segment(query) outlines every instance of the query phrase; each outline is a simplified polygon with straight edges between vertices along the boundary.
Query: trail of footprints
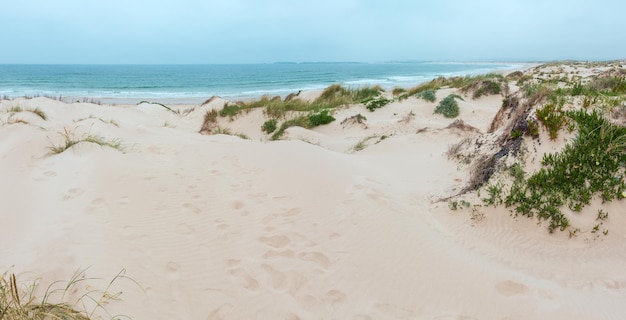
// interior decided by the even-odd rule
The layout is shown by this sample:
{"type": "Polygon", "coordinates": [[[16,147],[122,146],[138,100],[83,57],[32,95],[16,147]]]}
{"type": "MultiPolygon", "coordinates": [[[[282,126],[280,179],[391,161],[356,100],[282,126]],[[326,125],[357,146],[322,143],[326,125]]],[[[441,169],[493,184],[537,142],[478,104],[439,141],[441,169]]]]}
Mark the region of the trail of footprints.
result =
{"type": "MultiPolygon", "coordinates": [[[[265,227],[261,236],[257,238],[258,244],[267,249],[262,251],[255,265],[250,265],[239,259],[231,259],[226,262],[227,270],[234,284],[252,292],[260,290],[269,290],[279,294],[289,294],[304,307],[325,307],[336,308],[347,298],[346,294],[335,288],[328,288],[315,295],[311,295],[312,290],[302,290],[316,281],[316,277],[323,277],[330,272],[333,266],[333,260],[317,249],[319,245],[305,236],[291,231],[281,232],[279,230],[292,230],[292,226],[303,211],[298,208],[292,208],[278,213],[271,213],[261,219],[261,224],[265,227]]],[[[245,204],[236,200],[231,207],[237,210],[243,210],[245,204]]]]}

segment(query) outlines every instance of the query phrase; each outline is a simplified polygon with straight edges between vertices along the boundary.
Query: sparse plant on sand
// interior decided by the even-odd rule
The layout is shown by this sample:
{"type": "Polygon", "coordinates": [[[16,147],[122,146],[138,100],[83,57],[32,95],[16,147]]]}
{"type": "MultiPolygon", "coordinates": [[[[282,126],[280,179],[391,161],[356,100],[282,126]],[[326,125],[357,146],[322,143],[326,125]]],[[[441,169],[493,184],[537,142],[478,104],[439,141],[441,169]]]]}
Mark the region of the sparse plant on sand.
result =
{"type": "Polygon", "coordinates": [[[217,110],[213,109],[205,113],[203,122],[201,127],[199,131],[199,133],[204,134],[211,134],[215,128],[217,128],[218,124],[217,121],[218,114],[217,110]]]}
{"type": "Polygon", "coordinates": [[[355,151],[360,151],[366,148],[367,146],[367,142],[372,139],[376,138],[376,136],[374,135],[363,138],[353,147],[354,152],[355,151]]]}
{"type": "Polygon", "coordinates": [[[431,102],[435,102],[436,100],[436,94],[434,90],[426,90],[415,95],[418,97],[423,99],[426,101],[431,102]]]}
{"type": "Polygon", "coordinates": [[[456,118],[459,114],[459,109],[458,104],[455,99],[463,99],[459,95],[451,94],[444,98],[435,109],[434,113],[438,113],[442,115],[447,118],[456,118]]]}
{"type": "Polygon", "coordinates": [[[14,114],[22,112],[29,112],[36,115],[42,119],[43,120],[47,120],[47,116],[45,112],[38,108],[23,108],[19,106],[15,106],[6,110],[7,113],[11,113],[14,114]]]}
{"type": "Polygon", "coordinates": [[[372,112],[390,103],[391,101],[383,97],[379,97],[375,98],[371,98],[367,100],[363,101],[363,102],[368,110],[372,112]]]}
{"type": "Polygon", "coordinates": [[[264,123],[261,128],[264,133],[270,134],[274,132],[277,128],[277,120],[275,119],[270,119],[265,122],[264,123]]]}
{"type": "Polygon", "coordinates": [[[58,319],[71,320],[103,319],[104,314],[110,319],[130,318],[122,315],[111,315],[106,309],[106,305],[111,302],[120,300],[121,292],[112,291],[114,283],[126,278],[141,287],[138,283],[125,275],[125,270],[121,270],[108,284],[103,291],[82,285],[86,281],[92,282],[100,279],[86,278],[85,271],[77,271],[68,282],[58,281],[48,286],[42,297],[36,297],[35,293],[39,291],[40,281],[24,282],[17,278],[15,274],[6,272],[0,275],[0,320],[26,320],[30,319],[39,320],[58,319]]]}
{"type": "Polygon", "coordinates": [[[117,139],[108,140],[100,136],[96,135],[88,134],[78,135],[75,133],[75,129],[64,128],[63,132],[58,133],[63,139],[62,143],[58,145],[53,143],[49,148],[51,155],[58,154],[63,152],[77,144],[84,142],[93,143],[101,146],[102,147],[109,147],[115,149],[119,151],[123,151],[121,140],[117,139]]]}
{"type": "Polygon", "coordinates": [[[567,122],[567,119],[563,110],[562,111],[563,103],[561,102],[559,103],[549,103],[540,108],[536,110],[537,119],[545,126],[549,133],[551,139],[554,140],[556,139],[560,130],[564,127],[567,122]]]}

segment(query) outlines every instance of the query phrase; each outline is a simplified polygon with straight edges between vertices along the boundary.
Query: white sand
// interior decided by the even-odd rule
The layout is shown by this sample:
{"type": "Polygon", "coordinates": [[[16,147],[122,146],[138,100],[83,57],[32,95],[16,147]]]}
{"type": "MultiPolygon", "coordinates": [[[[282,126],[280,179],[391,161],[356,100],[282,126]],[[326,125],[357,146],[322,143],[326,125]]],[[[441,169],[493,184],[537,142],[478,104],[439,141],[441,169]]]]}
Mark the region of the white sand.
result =
{"type": "MultiPolygon", "coordinates": [[[[0,102],[0,178],[0,271],[33,272],[24,278],[42,276],[42,284],[71,277],[75,270],[88,268],[85,276],[110,279],[123,269],[144,288],[121,278],[112,288],[123,292],[121,300],[106,306],[110,314],[125,314],[135,319],[622,319],[626,313],[626,222],[624,201],[594,205],[611,211],[609,235],[597,237],[584,230],[579,237],[569,239],[566,233],[549,234],[536,220],[510,217],[507,208],[484,208],[450,211],[447,203],[432,201],[457,193],[468,179],[468,168],[446,158],[447,147],[473,134],[444,128],[453,121],[431,113],[436,105],[414,98],[394,103],[372,113],[359,105],[337,111],[335,123],[312,130],[289,128],[286,141],[269,142],[259,127],[266,120],[259,109],[232,120],[220,119],[222,125],[252,138],[248,141],[234,136],[198,134],[204,111],[224,103],[218,100],[181,117],[155,105],[125,106],[101,106],[80,103],[70,104],[39,98],[0,102]],[[89,133],[123,142],[124,152],[83,142],[58,155],[47,155],[51,143],[60,144],[64,127],[79,135],[89,133]],[[46,121],[27,111],[13,115],[31,124],[9,124],[7,109],[14,106],[42,109],[50,118],[46,121]],[[340,125],[344,118],[360,113],[367,117],[366,125],[340,125]],[[362,151],[352,149],[360,140],[372,136],[362,151]]],[[[460,101],[461,119],[485,133],[501,104],[501,95],[460,101]]],[[[475,193],[463,197],[474,204],[481,203],[475,193]]],[[[449,89],[438,92],[438,99],[455,90],[449,89]]],[[[105,287],[107,282],[92,281],[94,286],[105,287]]]]}

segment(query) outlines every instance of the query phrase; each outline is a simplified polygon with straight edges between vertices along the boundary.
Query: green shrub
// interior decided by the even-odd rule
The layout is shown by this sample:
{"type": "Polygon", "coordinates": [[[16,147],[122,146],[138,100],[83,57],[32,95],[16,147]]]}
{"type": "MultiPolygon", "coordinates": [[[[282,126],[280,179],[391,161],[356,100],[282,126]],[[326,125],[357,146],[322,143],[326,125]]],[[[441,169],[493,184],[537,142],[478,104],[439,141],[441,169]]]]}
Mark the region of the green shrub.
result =
{"type": "Polygon", "coordinates": [[[269,119],[271,120],[267,120],[262,126],[262,131],[268,134],[270,134],[276,130],[277,128],[277,120],[275,119],[269,119]]]}
{"type": "Polygon", "coordinates": [[[327,124],[330,123],[336,119],[329,114],[329,110],[322,110],[321,112],[317,113],[313,113],[308,115],[309,125],[308,127],[314,127],[327,124]]]}
{"type": "Polygon", "coordinates": [[[242,110],[241,106],[234,104],[232,104],[226,103],[223,108],[219,111],[219,116],[224,117],[228,117],[232,119],[234,117],[242,110]]]}
{"type": "Polygon", "coordinates": [[[460,112],[459,109],[458,104],[455,99],[461,97],[455,94],[451,94],[444,98],[435,109],[434,113],[439,113],[448,118],[454,118],[458,116],[460,112]]]}
{"type": "Polygon", "coordinates": [[[435,102],[436,100],[436,95],[434,90],[426,90],[422,92],[417,94],[416,96],[425,100],[426,101],[431,102],[435,102]]]}
{"type": "Polygon", "coordinates": [[[365,106],[368,110],[372,112],[379,108],[380,108],[386,105],[391,102],[391,101],[383,97],[378,97],[380,98],[372,99],[364,101],[365,105],[365,106]]]}

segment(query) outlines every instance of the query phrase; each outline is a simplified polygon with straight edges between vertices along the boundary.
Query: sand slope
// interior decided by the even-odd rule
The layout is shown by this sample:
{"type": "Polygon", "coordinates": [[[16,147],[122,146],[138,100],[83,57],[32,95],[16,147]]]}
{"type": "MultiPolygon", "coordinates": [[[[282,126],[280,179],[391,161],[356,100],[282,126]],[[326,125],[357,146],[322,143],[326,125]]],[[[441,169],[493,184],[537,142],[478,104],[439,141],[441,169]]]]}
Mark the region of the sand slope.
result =
{"type": "MultiPolygon", "coordinates": [[[[626,241],[626,220],[618,213],[626,211],[623,202],[611,203],[611,234],[600,238],[584,235],[570,240],[565,234],[549,234],[533,220],[511,217],[505,208],[486,208],[451,211],[447,203],[434,200],[458,193],[468,178],[468,168],[446,158],[448,146],[477,133],[445,128],[453,121],[431,113],[435,105],[415,98],[393,103],[371,114],[361,105],[339,110],[333,123],[313,130],[289,128],[287,141],[270,142],[258,129],[264,118],[258,110],[222,124],[251,137],[250,141],[227,135],[198,135],[203,113],[214,105],[199,107],[182,117],[155,105],[109,106],[64,103],[41,98],[1,102],[0,149],[0,202],[0,270],[29,271],[42,276],[43,283],[69,278],[76,269],[88,267],[87,277],[111,278],[123,269],[143,287],[143,291],[130,281],[118,281],[115,288],[124,292],[120,300],[106,307],[113,314],[123,313],[135,319],[621,319],[626,312],[626,241]],[[79,136],[89,134],[121,140],[123,151],[82,142],[59,155],[47,155],[49,145],[61,143],[64,128],[79,136]],[[30,123],[9,123],[6,109],[15,106],[42,109],[48,121],[24,111],[14,115],[30,123]],[[340,121],[359,112],[368,118],[366,125],[343,126],[340,121]],[[356,152],[353,146],[370,135],[365,149],[356,152]]],[[[462,120],[484,133],[501,105],[501,95],[460,102],[462,120]]],[[[480,202],[476,194],[464,197],[474,204],[480,202]]],[[[453,89],[440,90],[441,98],[453,89]]]]}

